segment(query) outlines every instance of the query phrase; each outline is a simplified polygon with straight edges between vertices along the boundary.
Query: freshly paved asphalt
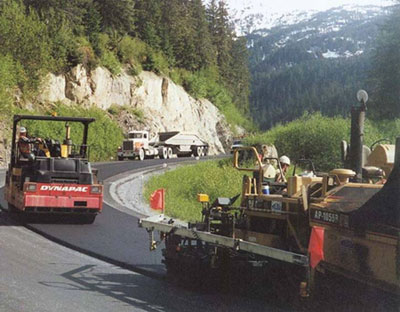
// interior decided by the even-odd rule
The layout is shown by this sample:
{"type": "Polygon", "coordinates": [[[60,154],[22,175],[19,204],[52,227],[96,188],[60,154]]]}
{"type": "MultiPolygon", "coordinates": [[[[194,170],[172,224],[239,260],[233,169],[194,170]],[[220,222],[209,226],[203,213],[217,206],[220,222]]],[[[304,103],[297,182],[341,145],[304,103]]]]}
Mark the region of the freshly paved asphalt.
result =
{"type": "Polygon", "coordinates": [[[138,311],[159,312],[181,312],[190,311],[194,312],[215,311],[262,311],[267,307],[264,301],[258,299],[254,300],[212,292],[206,294],[188,291],[182,288],[178,288],[168,283],[127,270],[118,267],[64,247],[49,240],[8,219],[7,213],[3,212],[0,216],[0,312],[7,312],[97,312],[101,311],[118,312],[138,311]]]}
{"type": "MultiPolygon", "coordinates": [[[[28,224],[24,226],[12,219],[6,211],[0,212],[0,312],[12,312],[61,311],[65,312],[88,311],[92,312],[103,311],[194,311],[253,311],[270,310],[269,305],[262,299],[233,296],[213,291],[205,292],[194,292],[179,288],[157,278],[151,278],[146,275],[157,276],[162,272],[159,253],[149,253],[148,248],[148,239],[146,231],[137,227],[137,217],[119,211],[105,205],[103,212],[92,225],[54,224],[28,224]],[[96,255],[100,259],[110,259],[112,264],[127,261],[129,270],[124,269],[57,244],[53,240],[88,254],[96,255]],[[131,270],[146,273],[145,276],[131,270]],[[38,231],[42,236],[30,230],[38,231]]],[[[141,168],[161,164],[156,159],[142,162],[123,162],[95,165],[99,170],[100,179],[104,180],[118,174],[141,168]]],[[[0,170],[0,185],[4,184],[4,171],[0,170]]],[[[273,307],[273,311],[282,311],[278,307],[273,307]]],[[[0,189],[1,198],[4,190],[0,189]]],[[[173,159],[167,162],[177,162],[173,159]]],[[[6,207],[3,200],[1,205],[6,207]]]]}
{"type": "MultiPolygon", "coordinates": [[[[27,224],[27,228],[10,219],[6,212],[0,213],[0,312],[67,311],[205,311],[286,311],[299,310],[288,303],[284,304],[275,302],[278,297],[253,296],[223,293],[211,289],[206,293],[189,291],[172,285],[160,279],[164,273],[160,251],[150,252],[148,248],[149,242],[147,232],[137,226],[138,218],[131,214],[117,210],[105,204],[102,212],[93,225],[55,224],[43,224],[35,223],[27,224]],[[56,242],[81,252],[60,246],[56,242]],[[38,231],[41,235],[28,230],[38,231]],[[47,240],[41,236],[52,238],[47,240]]],[[[173,159],[168,161],[148,160],[142,162],[130,161],[96,164],[101,181],[117,175],[165,163],[173,163],[181,160],[173,159]]],[[[361,290],[349,301],[341,303],[337,300],[328,300],[320,310],[335,310],[340,311],[357,309],[363,301],[372,302],[368,298],[372,295],[361,290]]],[[[363,311],[394,311],[395,306],[385,304],[380,295],[376,295],[372,305],[368,309],[364,304],[363,311]]],[[[0,189],[0,204],[6,208],[3,198],[3,189],[0,189]]],[[[5,175],[0,173],[0,186],[5,175]]],[[[333,298],[339,298],[338,294],[332,294],[333,298]]]]}
{"type": "MultiPolygon", "coordinates": [[[[57,242],[74,249],[98,258],[148,275],[161,277],[165,272],[164,266],[161,262],[161,249],[149,252],[149,238],[148,234],[145,230],[138,227],[138,218],[130,214],[125,213],[115,209],[104,203],[102,213],[98,215],[94,223],[89,225],[65,224],[56,224],[48,222],[50,224],[36,223],[29,223],[27,227],[57,242]]],[[[193,157],[188,159],[153,160],[137,161],[125,161],[93,164],[93,166],[99,170],[99,179],[102,181],[122,173],[128,173],[131,171],[164,164],[189,161],[194,161],[193,157]]],[[[0,189],[0,205],[7,208],[7,204],[3,198],[3,194],[4,188],[0,189]]]]}

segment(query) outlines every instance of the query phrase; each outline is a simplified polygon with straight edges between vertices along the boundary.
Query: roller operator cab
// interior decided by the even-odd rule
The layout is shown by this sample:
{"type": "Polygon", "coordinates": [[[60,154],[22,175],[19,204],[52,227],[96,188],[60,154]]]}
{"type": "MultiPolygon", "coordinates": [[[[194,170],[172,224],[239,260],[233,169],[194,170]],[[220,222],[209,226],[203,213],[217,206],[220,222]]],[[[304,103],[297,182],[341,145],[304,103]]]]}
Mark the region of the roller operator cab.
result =
{"type": "Polygon", "coordinates": [[[13,125],[11,158],[6,176],[5,199],[8,203],[9,211],[27,214],[48,214],[71,215],[80,223],[93,223],[97,214],[102,211],[103,191],[103,186],[98,182],[96,169],[92,168],[88,158],[89,150],[87,143],[89,124],[95,122],[94,118],[63,117],[51,116],[31,116],[15,115],[13,125]],[[43,139],[28,137],[21,141],[21,132],[26,131],[24,125],[38,122],[61,123],[65,124],[65,137],[61,142],[57,140],[48,138],[43,139]],[[82,129],[82,143],[78,145],[74,144],[71,139],[71,125],[77,129],[82,129]]]}

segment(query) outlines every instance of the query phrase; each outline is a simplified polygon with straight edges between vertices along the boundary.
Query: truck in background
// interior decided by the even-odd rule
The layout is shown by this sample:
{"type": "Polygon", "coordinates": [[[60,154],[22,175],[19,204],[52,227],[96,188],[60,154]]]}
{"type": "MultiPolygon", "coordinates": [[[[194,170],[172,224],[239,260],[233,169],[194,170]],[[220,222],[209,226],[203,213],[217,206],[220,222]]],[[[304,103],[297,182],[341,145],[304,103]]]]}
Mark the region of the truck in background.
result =
{"type": "Polygon", "coordinates": [[[173,157],[174,154],[179,157],[190,156],[200,157],[205,156],[208,154],[209,145],[195,134],[186,134],[179,131],[167,132],[161,132],[151,140],[148,131],[129,131],[127,138],[123,142],[122,146],[118,150],[118,160],[131,159],[137,158],[142,161],[146,158],[153,158],[158,157],[162,159],[167,159],[173,157]]]}

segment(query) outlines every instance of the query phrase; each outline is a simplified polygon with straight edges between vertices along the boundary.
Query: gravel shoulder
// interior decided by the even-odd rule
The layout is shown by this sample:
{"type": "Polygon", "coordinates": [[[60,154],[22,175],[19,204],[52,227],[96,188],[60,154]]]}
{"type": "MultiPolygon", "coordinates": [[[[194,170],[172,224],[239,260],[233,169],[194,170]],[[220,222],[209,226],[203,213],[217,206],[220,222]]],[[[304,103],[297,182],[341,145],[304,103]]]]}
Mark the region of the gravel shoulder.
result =
{"type": "Polygon", "coordinates": [[[147,181],[153,176],[162,174],[169,170],[173,170],[182,165],[183,164],[175,164],[169,165],[165,164],[155,166],[143,171],[144,170],[135,170],[118,175],[104,181],[104,201],[109,205],[121,211],[135,216],[140,218],[155,215],[161,213],[158,211],[152,210],[143,195],[144,187],[147,181]]]}

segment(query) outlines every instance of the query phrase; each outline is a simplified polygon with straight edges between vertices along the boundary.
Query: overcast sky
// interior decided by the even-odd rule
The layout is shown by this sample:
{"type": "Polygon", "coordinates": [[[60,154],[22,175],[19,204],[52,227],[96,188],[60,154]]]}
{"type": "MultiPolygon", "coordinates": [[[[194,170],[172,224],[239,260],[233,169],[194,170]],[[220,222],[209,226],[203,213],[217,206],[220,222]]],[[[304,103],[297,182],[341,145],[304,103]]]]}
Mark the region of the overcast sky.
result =
{"type": "Polygon", "coordinates": [[[392,0],[226,0],[226,1],[231,9],[240,10],[247,6],[251,6],[255,9],[260,11],[260,13],[270,12],[272,13],[281,12],[285,12],[297,10],[303,11],[310,10],[325,10],[334,7],[346,4],[367,5],[372,4],[382,6],[393,4],[395,2],[392,0]]]}

